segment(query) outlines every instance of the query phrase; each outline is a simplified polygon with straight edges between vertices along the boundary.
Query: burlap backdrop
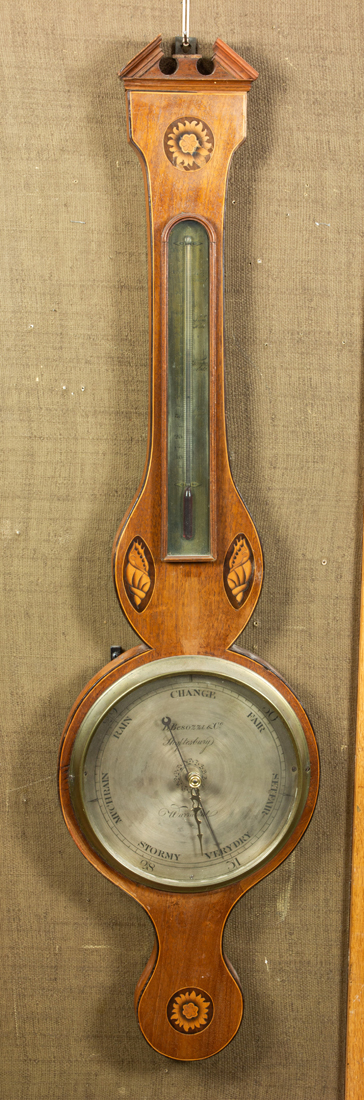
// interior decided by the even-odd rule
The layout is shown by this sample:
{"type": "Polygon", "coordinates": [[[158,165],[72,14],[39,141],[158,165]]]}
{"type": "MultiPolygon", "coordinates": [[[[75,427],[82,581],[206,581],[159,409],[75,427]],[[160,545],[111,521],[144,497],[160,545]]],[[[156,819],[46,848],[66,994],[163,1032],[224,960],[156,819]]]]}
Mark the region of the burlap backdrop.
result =
{"type": "Polygon", "coordinates": [[[206,55],[219,34],[261,72],[249,96],[247,144],[235,155],[229,183],[226,236],[226,353],[229,444],[235,478],[260,532],[266,564],[264,591],[243,643],[277,667],[304,702],[316,730],[322,762],[322,786],[315,818],[295,854],[238,905],[227,924],[226,950],[242,978],[246,1014],[237,1038],[225,1051],[204,1064],[177,1064],[154,1053],[139,1034],[132,1007],[133,990],[154,940],[147,916],[87,864],[66,832],[57,801],[56,776],[57,745],[66,715],[81,686],[108,660],[110,643],[132,644],[133,636],[119,610],[109,569],[112,539],[142,473],[146,440],[148,358],[146,232],[141,168],[127,143],[123,94],[115,72],[160,31],[168,49],[180,26],[179,3],[120,4],[113,0],[4,1],[2,9],[3,108],[2,242],[3,370],[3,616],[1,725],[3,729],[2,874],[4,957],[1,968],[4,1049],[3,1100],[104,1100],[111,1097],[145,1100],[340,1100],[343,1089],[351,795],[354,745],[361,511],[359,452],[361,293],[360,268],[362,52],[358,0],[290,0],[193,4],[192,27],[206,55]]]}

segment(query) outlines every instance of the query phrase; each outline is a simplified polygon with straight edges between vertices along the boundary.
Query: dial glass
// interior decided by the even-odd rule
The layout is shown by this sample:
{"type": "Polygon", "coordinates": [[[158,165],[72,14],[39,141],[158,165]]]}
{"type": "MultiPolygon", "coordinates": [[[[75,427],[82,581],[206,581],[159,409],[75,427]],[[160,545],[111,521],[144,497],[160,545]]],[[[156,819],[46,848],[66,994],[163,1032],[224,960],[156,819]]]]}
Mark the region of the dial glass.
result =
{"type": "Polygon", "coordinates": [[[283,696],[259,674],[231,662],[209,657],[179,657],[162,659],[129,673],[105,692],[88,713],[77,734],[71,759],[69,781],[74,810],[84,833],[92,846],[110,865],[128,875],[160,888],[194,890],[221,885],[242,877],[267,861],[281,848],[300,818],[307,798],[310,768],[307,741],[297,714],[283,696]]]}

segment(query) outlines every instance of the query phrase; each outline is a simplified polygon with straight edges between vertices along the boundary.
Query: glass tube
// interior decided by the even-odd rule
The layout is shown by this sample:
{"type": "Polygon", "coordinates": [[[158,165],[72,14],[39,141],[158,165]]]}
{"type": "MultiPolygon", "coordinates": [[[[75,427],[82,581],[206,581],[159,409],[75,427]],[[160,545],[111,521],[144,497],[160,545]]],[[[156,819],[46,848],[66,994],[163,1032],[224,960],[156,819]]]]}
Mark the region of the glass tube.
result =
{"type": "Polygon", "coordinates": [[[210,490],[209,481],[209,239],[205,227],[197,221],[185,220],[176,224],[171,230],[168,241],[168,542],[167,555],[188,557],[210,555],[209,505],[210,490]]]}

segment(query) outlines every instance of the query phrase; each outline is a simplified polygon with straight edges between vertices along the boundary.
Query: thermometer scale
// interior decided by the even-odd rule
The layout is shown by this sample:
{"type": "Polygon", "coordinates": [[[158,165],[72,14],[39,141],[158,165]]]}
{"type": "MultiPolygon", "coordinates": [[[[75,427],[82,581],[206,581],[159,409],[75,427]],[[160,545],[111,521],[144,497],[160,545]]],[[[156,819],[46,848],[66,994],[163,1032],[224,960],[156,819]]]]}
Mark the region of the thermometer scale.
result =
{"type": "Polygon", "coordinates": [[[173,228],[168,241],[168,547],[167,555],[205,555],[210,553],[209,516],[209,261],[208,236],[204,226],[197,222],[183,220],[173,228]]]}

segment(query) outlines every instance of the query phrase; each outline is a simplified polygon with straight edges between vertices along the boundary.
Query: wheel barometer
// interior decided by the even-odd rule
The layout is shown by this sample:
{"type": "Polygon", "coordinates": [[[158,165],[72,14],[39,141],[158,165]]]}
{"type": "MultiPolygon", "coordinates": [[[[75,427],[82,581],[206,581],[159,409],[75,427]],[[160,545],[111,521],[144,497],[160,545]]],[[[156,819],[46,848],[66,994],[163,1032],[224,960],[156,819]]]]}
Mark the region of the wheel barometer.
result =
{"type": "Polygon", "coordinates": [[[60,754],[60,791],[63,814],[74,840],[91,863],[144,907],[155,928],[155,947],[135,991],[136,1012],[143,1035],[155,1050],[174,1059],[193,1060],[213,1056],[233,1038],[241,1022],[243,1003],[239,979],[221,949],[226,917],[241,896],[285,859],[298,842],[312,815],[318,791],[318,754],[311,724],[294,694],[272,669],[239,650],[233,643],[248,622],[259,596],[263,574],[262,552],[256,529],[231,478],[225,432],[223,357],[223,223],[227,173],[233,153],[245,138],[247,93],[258,73],[218,38],[210,64],[200,58],[194,39],[177,39],[175,56],[165,58],[159,36],[133,59],[121,73],[126,92],[130,139],[143,166],[149,223],[151,402],[148,455],[142,483],[116,536],[113,553],[115,585],[122,610],[143,643],[114,659],[92,679],[76,702],[65,727],[60,754]]]}

